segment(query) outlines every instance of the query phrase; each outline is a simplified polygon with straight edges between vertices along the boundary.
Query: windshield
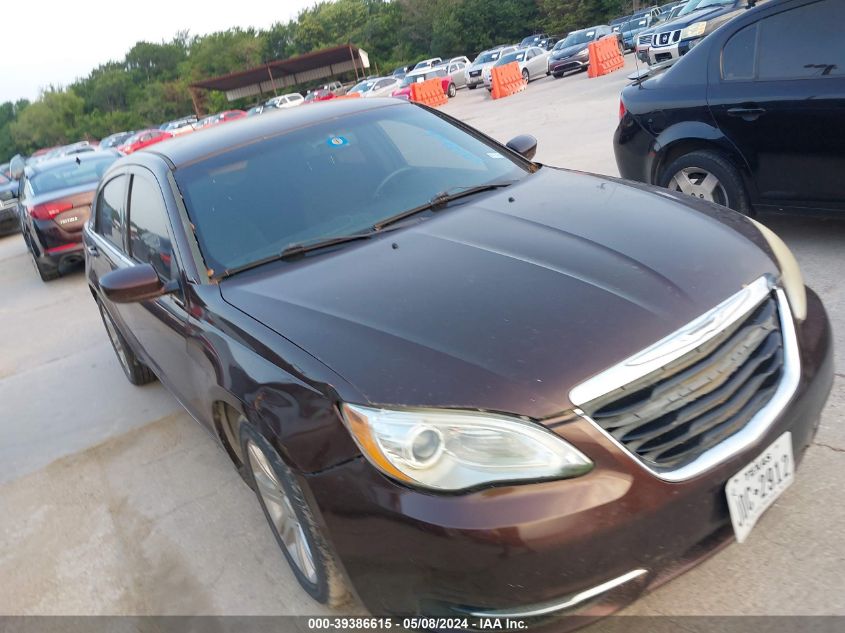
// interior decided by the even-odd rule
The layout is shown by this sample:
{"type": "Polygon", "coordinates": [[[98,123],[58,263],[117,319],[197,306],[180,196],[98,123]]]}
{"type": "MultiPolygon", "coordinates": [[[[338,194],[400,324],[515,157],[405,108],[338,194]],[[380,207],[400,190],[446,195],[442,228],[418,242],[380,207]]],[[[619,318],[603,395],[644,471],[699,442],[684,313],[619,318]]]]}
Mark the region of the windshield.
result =
{"type": "Polygon", "coordinates": [[[648,26],[648,20],[645,18],[640,19],[632,20],[624,24],[621,30],[625,32],[631,31],[644,28],[648,26]]]}
{"type": "Polygon", "coordinates": [[[40,171],[29,178],[28,182],[34,194],[38,195],[86,184],[96,184],[109,166],[116,160],[117,156],[108,155],[85,159],[80,158],[78,163],[74,160],[40,171]]]}
{"type": "Polygon", "coordinates": [[[217,274],[270,257],[295,244],[363,232],[379,222],[430,201],[437,194],[451,189],[519,179],[529,172],[520,162],[432,113],[413,105],[386,107],[319,122],[224,152],[174,172],[207,266],[217,274]]]}
{"type": "Polygon", "coordinates": [[[499,59],[500,55],[501,54],[499,50],[482,53],[475,61],[474,64],[481,64],[493,62],[499,59]]]}
{"type": "Polygon", "coordinates": [[[559,49],[586,43],[592,41],[595,34],[595,30],[585,30],[571,33],[562,41],[555,46],[555,49],[559,49]]]}
{"type": "Polygon", "coordinates": [[[694,11],[708,7],[722,5],[732,5],[736,0],[690,0],[678,14],[678,16],[686,15],[694,11]]]}
{"type": "Polygon", "coordinates": [[[505,65],[514,61],[523,61],[525,56],[525,51],[519,51],[503,56],[494,66],[500,66],[505,65]]]}
{"type": "Polygon", "coordinates": [[[371,89],[375,82],[371,80],[367,81],[363,81],[357,84],[349,90],[349,93],[364,92],[368,91],[371,89]]]}

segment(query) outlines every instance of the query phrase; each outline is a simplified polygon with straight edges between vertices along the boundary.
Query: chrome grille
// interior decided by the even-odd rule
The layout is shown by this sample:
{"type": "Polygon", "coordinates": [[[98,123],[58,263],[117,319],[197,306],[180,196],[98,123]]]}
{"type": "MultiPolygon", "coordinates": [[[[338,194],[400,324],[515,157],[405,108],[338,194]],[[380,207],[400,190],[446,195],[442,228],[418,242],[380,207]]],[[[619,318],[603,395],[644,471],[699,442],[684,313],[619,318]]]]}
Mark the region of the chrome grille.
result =
{"type": "Polygon", "coordinates": [[[784,371],[784,340],[781,330],[777,301],[770,294],[762,303],[714,337],[666,365],[582,406],[583,411],[624,447],[648,466],[663,470],[681,468],[740,430],[770,401],[777,390],[784,371]]]}
{"type": "Polygon", "coordinates": [[[639,46],[647,46],[652,44],[653,34],[646,34],[639,36],[638,41],[639,46]]]}

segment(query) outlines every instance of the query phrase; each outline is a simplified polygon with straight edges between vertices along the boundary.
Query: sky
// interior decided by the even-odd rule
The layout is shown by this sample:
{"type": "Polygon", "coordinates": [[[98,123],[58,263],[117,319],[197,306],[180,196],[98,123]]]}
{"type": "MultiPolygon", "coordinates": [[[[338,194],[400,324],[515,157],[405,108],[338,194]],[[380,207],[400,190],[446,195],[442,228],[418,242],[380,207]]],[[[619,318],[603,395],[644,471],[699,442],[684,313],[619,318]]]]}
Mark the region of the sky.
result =
{"type": "MultiPolygon", "coordinates": [[[[135,42],[142,40],[154,42],[171,39],[179,30],[188,30],[191,35],[201,35],[238,26],[243,27],[267,28],[275,22],[284,22],[296,17],[301,10],[314,4],[316,0],[257,0],[242,2],[167,0],[143,0],[137,3],[118,0],[37,0],[31,10],[24,8],[22,16],[15,16],[16,11],[4,11],[6,25],[3,29],[3,54],[0,58],[0,103],[24,98],[35,100],[42,89],[52,84],[66,86],[103,63],[121,60],[135,42]]],[[[18,0],[18,6],[27,7],[18,0]]]]}

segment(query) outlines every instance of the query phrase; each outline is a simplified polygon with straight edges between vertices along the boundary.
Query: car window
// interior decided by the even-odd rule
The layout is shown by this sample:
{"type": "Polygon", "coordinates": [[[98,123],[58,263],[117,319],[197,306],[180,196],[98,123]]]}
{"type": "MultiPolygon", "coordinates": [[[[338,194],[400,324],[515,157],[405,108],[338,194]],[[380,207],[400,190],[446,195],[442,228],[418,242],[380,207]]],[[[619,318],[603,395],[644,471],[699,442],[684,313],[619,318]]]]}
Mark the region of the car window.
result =
{"type": "Polygon", "coordinates": [[[132,179],[129,200],[128,218],[129,232],[129,255],[138,261],[151,264],[162,280],[169,280],[174,277],[175,265],[173,260],[171,242],[167,228],[167,214],[160,188],[150,177],[135,175],[132,179]]]}
{"type": "Polygon", "coordinates": [[[121,175],[107,182],[100,191],[97,201],[95,220],[95,231],[120,251],[124,251],[122,236],[122,230],[125,201],[126,176],[121,175]]]}
{"type": "Polygon", "coordinates": [[[845,22],[845,4],[840,0],[822,0],[814,3],[788,10],[759,21],[758,66],[757,77],[761,80],[773,80],[838,76],[845,74],[845,46],[842,39],[842,26],[845,22]]]}
{"type": "Polygon", "coordinates": [[[757,25],[755,24],[741,30],[730,38],[723,50],[722,57],[722,78],[729,81],[750,80],[754,78],[756,44],[757,40],[757,25]]]}

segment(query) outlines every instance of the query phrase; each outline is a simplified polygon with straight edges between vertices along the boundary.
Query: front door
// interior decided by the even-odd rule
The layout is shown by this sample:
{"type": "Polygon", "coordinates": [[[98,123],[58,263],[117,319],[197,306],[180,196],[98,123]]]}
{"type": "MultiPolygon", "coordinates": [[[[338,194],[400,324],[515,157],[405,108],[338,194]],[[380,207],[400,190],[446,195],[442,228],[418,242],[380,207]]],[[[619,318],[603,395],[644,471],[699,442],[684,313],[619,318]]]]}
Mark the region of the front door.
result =
{"type": "Polygon", "coordinates": [[[147,263],[153,266],[163,283],[175,285],[174,291],[159,298],[135,303],[115,304],[125,327],[124,331],[136,340],[146,362],[181,402],[188,402],[192,396],[189,378],[190,365],[186,353],[186,341],[188,321],[183,292],[184,284],[178,259],[172,248],[172,234],[161,189],[153,174],[142,168],[133,168],[130,177],[127,201],[125,239],[128,265],[147,263]]]}

